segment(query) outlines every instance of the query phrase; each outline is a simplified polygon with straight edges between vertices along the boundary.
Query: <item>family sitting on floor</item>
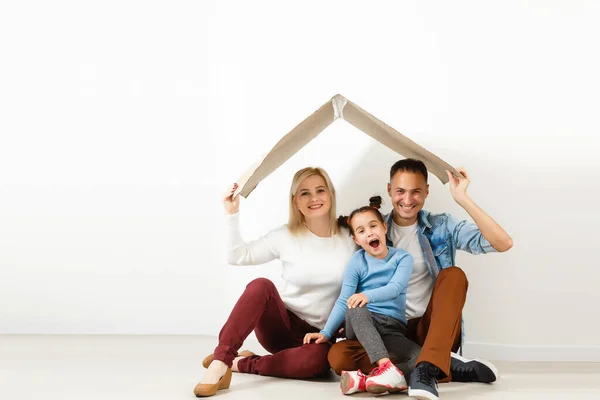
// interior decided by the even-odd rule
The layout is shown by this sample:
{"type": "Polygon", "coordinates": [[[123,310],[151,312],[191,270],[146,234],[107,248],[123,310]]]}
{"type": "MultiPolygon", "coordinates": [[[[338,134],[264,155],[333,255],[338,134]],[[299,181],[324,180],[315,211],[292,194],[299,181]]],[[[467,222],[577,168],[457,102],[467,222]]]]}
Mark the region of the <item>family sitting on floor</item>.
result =
{"type": "Polygon", "coordinates": [[[392,165],[387,190],[393,206],[392,212],[385,216],[380,213],[381,197],[371,197],[370,204],[353,211],[348,217],[336,217],[336,193],[328,174],[321,168],[305,168],[295,173],[290,190],[288,223],[251,242],[242,240],[239,227],[239,197],[234,195],[238,185],[233,184],[223,196],[228,236],[228,261],[235,265],[258,265],[277,259],[281,260],[283,284],[277,287],[269,280],[260,278],[249,283],[220,332],[218,347],[202,363],[208,370],[193,392],[199,397],[209,397],[230,386],[232,371],[278,377],[305,379],[318,377],[333,369],[341,378],[341,392],[348,395],[359,392],[390,393],[408,390],[408,395],[420,399],[438,399],[437,382],[494,382],[498,376],[496,368],[487,361],[463,358],[456,353],[462,345],[462,310],[465,303],[468,286],[466,275],[456,264],[456,250],[463,250],[473,254],[508,251],[512,246],[512,238],[467,195],[470,178],[464,169],[457,169],[459,176],[448,172],[450,191],[454,199],[472,218],[473,222],[457,219],[449,214],[433,214],[422,209],[429,194],[428,172],[423,162],[415,159],[403,159],[392,165]],[[246,338],[252,331],[269,355],[259,356],[247,351],[238,352],[246,338]]]}

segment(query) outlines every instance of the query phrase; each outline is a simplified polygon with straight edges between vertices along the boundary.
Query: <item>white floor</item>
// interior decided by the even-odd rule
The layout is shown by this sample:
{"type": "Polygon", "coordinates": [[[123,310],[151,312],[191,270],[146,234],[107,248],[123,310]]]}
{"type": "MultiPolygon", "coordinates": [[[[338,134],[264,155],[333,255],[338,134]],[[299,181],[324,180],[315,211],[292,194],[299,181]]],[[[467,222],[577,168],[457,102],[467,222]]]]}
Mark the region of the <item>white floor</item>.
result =
{"type": "MultiPolygon", "coordinates": [[[[192,390],[203,374],[201,359],[211,352],[216,342],[215,338],[182,336],[9,336],[0,336],[0,399],[20,400],[39,399],[49,400],[92,399],[122,400],[127,399],[161,400],[166,399],[195,399],[192,390]]],[[[439,385],[440,399],[448,400],[471,399],[600,399],[600,364],[588,364],[512,363],[498,362],[501,379],[493,385],[452,383],[439,385]]],[[[329,379],[318,381],[301,381],[269,378],[251,375],[235,374],[231,389],[219,392],[215,398],[234,400],[270,399],[303,400],[343,398],[339,391],[339,378],[332,373],[329,379]]],[[[376,397],[368,394],[350,396],[355,398],[376,397]]],[[[390,398],[409,398],[400,393],[390,398]]],[[[252,342],[246,345],[251,350],[257,350],[252,342]]]]}

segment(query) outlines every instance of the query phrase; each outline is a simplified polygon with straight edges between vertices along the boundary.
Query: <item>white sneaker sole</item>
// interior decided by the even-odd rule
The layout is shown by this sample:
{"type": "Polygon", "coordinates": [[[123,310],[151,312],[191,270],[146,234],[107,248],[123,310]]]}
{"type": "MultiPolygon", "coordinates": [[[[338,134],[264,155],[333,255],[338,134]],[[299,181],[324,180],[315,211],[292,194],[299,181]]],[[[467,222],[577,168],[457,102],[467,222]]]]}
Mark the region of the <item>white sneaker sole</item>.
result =
{"type": "Polygon", "coordinates": [[[367,386],[367,392],[374,394],[381,394],[386,392],[393,393],[397,393],[406,390],[408,387],[404,385],[396,386],[391,386],[375,384],[371,384],[373,385],[367,386]]]}
{"type": "Polygon", "coordinates": [[[420,400],[437,400],[440,398],[432,393],[424,390],[418,389],[413,389],[409,388],[408,391],[408,395],[409,397],[413,397],[420,400]]]}
{"type": "Polygon", "coordinates": [[[379,394],[387,392],[392,393],[397,393],[409,389],[405,378],[401,371],[396,368],[396,374],[392,371],[385,371],[390,375],[384,376],[370,377],[366,379],[365,385],[367,392],[374,394],[379,394]]]}
{"type": "Polygon", "coordinates": [[[455,358],[461,361],[466,363],[472,361],[476,361],[484,365],[490,369],[494,374],[496,378],[495,382],[496,381],[500,378],[498,370],[492,363],[486,360],[478,359],[477,358],[473,359],[468,359],[461,356],[455,353],[451,353],[451,358],[455,358]]]}

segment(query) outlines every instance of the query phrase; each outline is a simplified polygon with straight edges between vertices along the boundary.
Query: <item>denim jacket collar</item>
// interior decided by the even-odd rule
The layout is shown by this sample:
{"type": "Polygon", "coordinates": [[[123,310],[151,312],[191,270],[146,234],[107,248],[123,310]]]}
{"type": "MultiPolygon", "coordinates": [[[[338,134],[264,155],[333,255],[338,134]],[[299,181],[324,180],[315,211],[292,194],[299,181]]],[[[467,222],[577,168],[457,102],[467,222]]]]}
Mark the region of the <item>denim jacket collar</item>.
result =
{"type": "Polygon", "coordinates": [[[421,209],[418,213],[418,219],[419,227],[421,228],[421,232],[425,232],[425,229],[432,230],[432,226],[429,220],[428,215],[429,213],[422,210],[421,209]]]}

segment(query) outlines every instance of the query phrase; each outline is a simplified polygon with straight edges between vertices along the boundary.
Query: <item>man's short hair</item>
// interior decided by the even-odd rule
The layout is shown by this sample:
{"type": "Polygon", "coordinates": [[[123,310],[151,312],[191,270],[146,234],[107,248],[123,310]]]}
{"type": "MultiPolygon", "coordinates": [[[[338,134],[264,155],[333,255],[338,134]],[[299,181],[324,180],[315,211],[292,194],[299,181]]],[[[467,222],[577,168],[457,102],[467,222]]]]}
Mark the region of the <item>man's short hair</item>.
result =
{"type": "Polygon", "coordinates": [[[423,174],[426,182],[428,181],[428,172],[426,167],[424,163],[420,160],[411,158],[407,158],[396,162],[391,168],[390,173],[390,183],[394,175],[399,171],[404,171],[423,174]]]}

